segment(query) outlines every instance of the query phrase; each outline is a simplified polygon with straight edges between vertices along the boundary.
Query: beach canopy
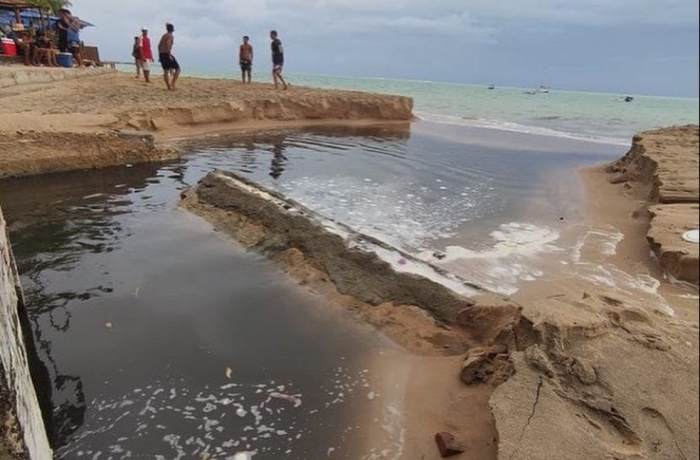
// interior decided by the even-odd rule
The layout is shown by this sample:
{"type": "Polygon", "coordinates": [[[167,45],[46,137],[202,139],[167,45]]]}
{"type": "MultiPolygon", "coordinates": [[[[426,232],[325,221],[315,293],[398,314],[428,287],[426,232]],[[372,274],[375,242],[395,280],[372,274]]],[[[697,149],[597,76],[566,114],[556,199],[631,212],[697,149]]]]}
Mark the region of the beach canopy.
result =
{"type": "Polygon", "coordinates": [[[23,8],[38,8],[37,6],[30,3],[25,0],[0,0],[0,8],[8,9],[23,8]]]}
{"type": "MultiPolygon", "coordinates": [[[[47,18],[51,24],[58,22],[59,18],[55,16],[42,15],[38,10],[24,10],[19,13],[20,18],[26,27],[33,20],[40,20],[43,18],[47,18]]],[[[0,24],[9,23],[16,20],[15,13],[9,12],[4,13],[0,13],[0,24]]],[[[90,27],[94,27],[94,24],[90,23],[79,18],[77,18],[81,28],[90,27]]],[[[7,0],[0,0],[0,3],[5,1],[7,0]]]]}

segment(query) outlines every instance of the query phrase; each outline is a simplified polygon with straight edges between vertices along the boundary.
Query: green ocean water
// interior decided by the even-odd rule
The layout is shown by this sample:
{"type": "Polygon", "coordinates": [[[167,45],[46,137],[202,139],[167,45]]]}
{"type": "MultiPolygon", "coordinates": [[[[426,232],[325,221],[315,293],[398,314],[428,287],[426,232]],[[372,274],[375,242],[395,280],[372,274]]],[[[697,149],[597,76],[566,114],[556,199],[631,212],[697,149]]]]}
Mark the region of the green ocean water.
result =
{"type": "MultiPolygon", "coordinates": [[[[613,94],[566,91],[551,88],[549,93],[530,94],[535,88],[494,87],[491,91],[486,84],[480,85],[376,78],[366,78],[289,74],[287,78],[294,85],[353,90],[410,96],[414,98],[415,104],[414,112],[419,118],[434,122],[577,139],[586,139],[625,145],[630,144],[633,134],[643,130],[682,124],[698,124],[699,100],[690,98],[677,98],[628,94],[613,94]],[[633,96],[633,102],[624,102],[624,96],[633,96]]],[[[238,75],[233,69],[230,74],[193,70],[189,75],[198,76],[237,79],[238,75]]],[[[269,81],[270,77],[264,72],[254,76],[257,81],[269,81]]]]}
{"type": "Polygon", "coordinates": [[[347,78],[299,75],[289,77],[300,84],[320,87],[349,89],[406,95],[414,98],[416,116],[427,120],[446,123],[575,138],[588,138],[617,143],[629,143],[632,135],[641,130],[680,124],[698,124],[699,99],[661,97],[633,95],[633,102],[624,102],[623,98],[628,95],[561,91],[552,88],[549,93],[527,94],[534,89],[497,87],[491,90],[485,85],[473,85],[379,79],[347,78]]]}

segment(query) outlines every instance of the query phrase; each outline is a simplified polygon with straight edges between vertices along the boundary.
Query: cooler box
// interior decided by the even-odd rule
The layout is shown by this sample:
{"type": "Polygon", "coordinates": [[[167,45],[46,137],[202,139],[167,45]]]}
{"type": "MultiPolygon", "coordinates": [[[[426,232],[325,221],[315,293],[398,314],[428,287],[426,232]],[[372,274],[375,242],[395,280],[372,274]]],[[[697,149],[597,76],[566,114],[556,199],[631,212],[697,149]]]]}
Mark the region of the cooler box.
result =
{"type": "Polygon", "coordinates": [[[73,57],[71,53],[58,53],[57,57],[57,61],[60,67],[72,68],[73,66],[73,57]]]}
{"type": "Polygon", "coordinates": [[[9,56],[17,56],[17,48],[15,43],[14,40],[4,38],[0,40],[2,41],[1,45],[2,53],[9,56]]]}

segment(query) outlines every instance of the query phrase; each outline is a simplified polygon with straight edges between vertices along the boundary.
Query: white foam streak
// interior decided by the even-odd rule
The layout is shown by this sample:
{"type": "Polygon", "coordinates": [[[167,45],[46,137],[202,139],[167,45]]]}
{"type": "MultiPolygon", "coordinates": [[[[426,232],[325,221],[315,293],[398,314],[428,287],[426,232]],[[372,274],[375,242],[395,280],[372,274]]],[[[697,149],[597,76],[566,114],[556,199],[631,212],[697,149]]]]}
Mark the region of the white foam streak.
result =
{"type": "Polygon", "coordinates": [[[414,114],[420,119],[428,122],[458,126],[462,126],[487,129],[540,136],[560,138],[583,141],[603,144],[629,146],[629,139],[587,135],[560,131],[542,127],[524,125],[512,122],[480,118],[476,119],[466,119],[454,116],[436,114],[417,111],[414,114]]]}

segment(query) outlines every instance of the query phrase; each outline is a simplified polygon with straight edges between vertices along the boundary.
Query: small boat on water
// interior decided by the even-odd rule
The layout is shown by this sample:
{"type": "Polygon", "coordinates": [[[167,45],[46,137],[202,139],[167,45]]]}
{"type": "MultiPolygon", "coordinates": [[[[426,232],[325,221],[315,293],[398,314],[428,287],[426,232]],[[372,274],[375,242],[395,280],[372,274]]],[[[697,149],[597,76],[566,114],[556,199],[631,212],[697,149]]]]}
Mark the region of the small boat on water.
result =
{"type": "Polygon", "coordinates": [[[487,86],[488,90],[493,90],[495,89],[495,85],[493,84],[491,84],[487,86]]]}
{"type": "Polygon", "coordinates": [[[522,93],[524,94],[531,95],[542,94],[546,94],[550,92],[550,88],[541,85],[535,89],[531,90],[527,90],[522,93]]]}
{"type": "Polygon", "coordinates": [[[631,96],[625,96],[624,98],[624,102],[631,102],[635,99],[631,96]]]}

